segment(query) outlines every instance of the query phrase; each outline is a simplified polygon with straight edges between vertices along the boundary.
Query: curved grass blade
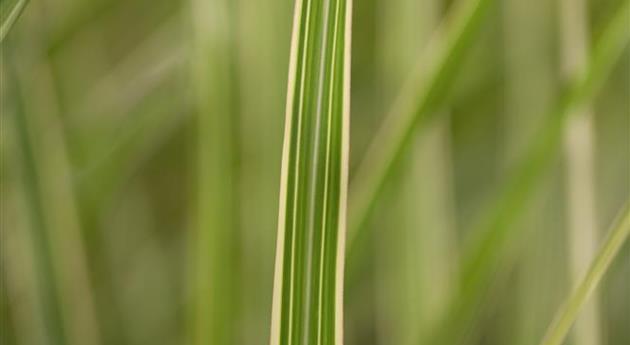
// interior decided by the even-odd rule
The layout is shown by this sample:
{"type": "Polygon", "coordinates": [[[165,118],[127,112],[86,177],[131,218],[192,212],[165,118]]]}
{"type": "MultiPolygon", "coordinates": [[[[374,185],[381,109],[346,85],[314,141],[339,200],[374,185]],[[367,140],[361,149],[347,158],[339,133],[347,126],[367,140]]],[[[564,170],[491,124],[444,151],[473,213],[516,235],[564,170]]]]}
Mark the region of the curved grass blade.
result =
{"type": "Polygon", "coordinates": [[[558,311],[557,315],[540,344],[543,345],[561,345],[567,335],[572,324],[578,316],[580,311],[599,284],[607,270],[630,235],[630,207],[626,205],[621,216],[613,226],[588,271],[567,301],[558,311]]]}
{"type": "Polygon", "coordinates": [[[560,102],[547,117],[537,141],[532,144],[501,191],[485,223],[472,233],[480,235],[465,253],[462,262],[461,278],[462,286],[451,302],[449,310],[429,343],[442,345],[455,343],[462,334],[462,328],[468,325],[484,292],[490,284],[494,273],[510,254],[509,250],[517,244],[521,234],[514,232],[514,225],[525,209],[535,186],[552,160],[561,143],[562,132],[569,116],[576,109],[590,101],[611,70],[630,40],[630,32],[627,28],[630,12],[630,1],[626,0],[618,11],[615,17],[609,23],[594,48],[591,60],[584,74],[577,76],[560,102]]]}
{"type": "Polygon", "coordinates": [[[271,333],[270,345],[297,345],[342,344],[343,298],[342,294],[344,261],[349,125],[350,38],[352,0],[296,0],[289,74],[282,171],[271,333]]]}
{"type": "Polygon", "coordinates": [[[389,176],[414,137],[415,129],[428,122],[430,115],[442,105],[446,98],[462,65],[463,59],[481,25],[484,15],[495,0],[461,0],[445,22],[446,28],[444,39],[438,39],[431,42],[440,46],[431,46],[426,50],[433,55],[421,59],[412,77],[406,84],[362,162],[352,183],[349,206],[349,225],[348,229],[349,253],[349,262],[355,260],[360,242],[364,235],[360,230],[383,187],[385,181],[389,176]]]}
{"type": "Polygon", "coordinates": [[[229,345],[237,343],[235,321],[237,317],[237,284],[235,280],[238,275],[237,250],[238,232],[235,199],[236,193],[235,169],[235,135],[237,114],[235,110],[234,78],[232,74],[232,9],[228,0],[193,0],[192,4],[193,46],[192,70],[198,114],[198,148],[197,225],[191,243],[192,291],[191,311],[192,325],[192,344],[199,345],[211,344],[218,345],[229,345]]]}
{"type": "Polygon", "coordinates": [[[0,4],[0,43],[4,41],[4,39],[21,14],[23,10],[28,2],[28,0],[3,0],[0,4]]]}

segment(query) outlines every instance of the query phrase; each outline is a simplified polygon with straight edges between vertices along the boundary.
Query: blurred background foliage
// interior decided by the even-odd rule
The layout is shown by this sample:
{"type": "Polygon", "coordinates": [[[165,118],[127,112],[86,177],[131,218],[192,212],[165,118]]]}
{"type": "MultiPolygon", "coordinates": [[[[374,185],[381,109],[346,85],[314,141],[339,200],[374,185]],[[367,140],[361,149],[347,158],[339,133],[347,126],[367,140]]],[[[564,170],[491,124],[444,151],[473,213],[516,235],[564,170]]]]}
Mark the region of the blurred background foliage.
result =
{"type": "MultiPolygon", "coordinates": [[[[105,345],[186,344],[190,328],[190,250],[198,212],[198,174],[200,97],[194,97],[193,17],[212,20],[212,13],[195,13],[189,2],[176,0],[32,0],[1,47],[1,252],[0,343],[10,345],[61,344],[105,345]]],[[[501,0],[489,9],[439,117],[418,137],[386,187],[364,229],[370,236],[360,263],[351,261],[346,287],[346,345],[423,344],[456,287],[463,247],[503,182],[507,171],[537,137],[538,129],[568,82],[563,44],[568,34],[562,21],[581,1],[501,0]]],[[[229,85],[233,101],[224,116],[232,122],[232,201],[236,215],[226,260],[236,285],[227,320],[238,344],[265,344],[269,335],[281,150],[293,0],[234,0],[228,2],[230,64],[229,85]]],[[[464,344],[536,344],[574,282],[570,230],[570,153],[559,150],[518,225],[527,235],[519,239],[475,313],[474,321],[462,326],[464,344]]],[[[354,2],[350,184],[365,152],[413,67],[421,60],[431,38],[440,40],[437,27],[453,5],[450,0],[363,0],[354,2]]],[[[630,194],[630,56],[627,48],[591,104],[593,197],[594,237],[585,239],[587,248],[596,246],[630,194]]],[[[630,344],[630,248],[627,243],[596,296],[597,306],[585,312],[597,316],[589,324],[597,335],[588,343],[574,332],[568,343],[579,345],[630,344]]],[[[621,5],[622,0],[590,0],[583,3],[584,35],[576,34],[588,50],[621,5]]]]}

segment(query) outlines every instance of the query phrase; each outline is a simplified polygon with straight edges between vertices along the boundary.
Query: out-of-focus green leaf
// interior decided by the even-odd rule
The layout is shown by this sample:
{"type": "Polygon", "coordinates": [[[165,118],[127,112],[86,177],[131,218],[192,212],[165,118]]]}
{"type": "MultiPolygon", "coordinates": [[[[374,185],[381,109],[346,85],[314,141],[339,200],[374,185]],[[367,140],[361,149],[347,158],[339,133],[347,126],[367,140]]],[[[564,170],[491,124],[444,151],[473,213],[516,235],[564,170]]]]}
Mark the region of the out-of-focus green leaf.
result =
{"type": "MultiPolygon", "coordinates": [[[[452,280],[454,264],[457,260],[454,232],[455,217],[451,206],[453,185],[450,162],[452,158],[450,147],[450,120],[448,115],[440,115],[421,135],[414,138],[387,186],[377,207],[379,220],[374,226],[375,230],[387,226],[387,230],[374,233],[375,256],[365,256],[374,262],[375,274],[377,337],[380,344],[416,345],[419,339],[441,313],[455,284],[452,280]]],[[[382,96],[387,102],[408,78],[409,72],[418,62],[422,50],[428,46],[441,20],[444,4],[442,0],[379,0],[382,10],[379,15],[378,45],[381,58],[379,86],[384,90],[382,96]]],[[[354,282],[347,281],[347,289],[352,290],[354,282]]]]}
{"type": "Polygon", "coordinates": [[[452,300],[448,311],[434,335],[430,344],[441,345],[455,343],[472,317],[481,297],[491,282],[493,275],[504,261],[500,259],[510,255],[510,249],[517,245],[521,237],[513,225],[523,213],[531,196],[535,186],[552,160],[561,143],[562,131],[570,114],[585,103],[590,101],[611,70],[630,40],[630,32],[627,28],[630,11],[630,1],[624,1],[616,15],[609,23],[594,47],[592,56],[585,73],[576,77],[559,103],[548,115],[535,141],[530,144],[521,160],[501,190],[499,195],[485,222],[472,232],[477,236],[463,255],[461,272],[462,286],[452,300]]]}
{"type": "Polygon", "coordinates": [[[444,24],[446,32],[442,39],[436,40],[427,49],[429,56],[420,60],[419,65],[408,80],[385,121],[383,126],[375,138],[352,182],[349,206],[348,240],[349,244],[349,261],[354,260],[361,237],[365,236],[360,230],[367,218],[371,209],[383,186],[413,138],[417,128],[426,123],[430,118],[443,104],[460,70],[465,55],[481,25],[488,8],[493,4],[494,0],[463,0],[457,3],[444,24]]]}
{"type": "Polygon", "coordinates": [[[10,30],[13,25],[17,20],[22,12],[28,1],[29,0],[3,0],[0,4],[0,42],[2,42],[10,30]]]}
{"type": "Polygon", "coordinates": [[[239,273],[237,244],[238,236],[236,200],[236,188],[235,163],[237,154],[235,144],[237,113],[235,109],[235,95],[233,91],[234,76],[232,72],[232,13],[231,2],[226,0],[192,0],[193,42],[192,69],[198,115],[198,140],[197,144],[198,162],[198,183],[197,190],[198,202],[196,227],[190,243],[192,258],[191,262],[192,312],[192,345],[229,345],[237,343],[238,297],[236,280],[239,273]]]}
{"type": "Polygon", "coordinates": [[[620,218],[612,227],[607,237],[586,274],[577,286],[564,305],[558,310],[558,314],[548,330],[546,335],[540,345],[561,345],[566,337],[571,326],[577,317],[581,309],[595,290],[623,245],[630,235],[630,208],[626,206],[620,218]]]}

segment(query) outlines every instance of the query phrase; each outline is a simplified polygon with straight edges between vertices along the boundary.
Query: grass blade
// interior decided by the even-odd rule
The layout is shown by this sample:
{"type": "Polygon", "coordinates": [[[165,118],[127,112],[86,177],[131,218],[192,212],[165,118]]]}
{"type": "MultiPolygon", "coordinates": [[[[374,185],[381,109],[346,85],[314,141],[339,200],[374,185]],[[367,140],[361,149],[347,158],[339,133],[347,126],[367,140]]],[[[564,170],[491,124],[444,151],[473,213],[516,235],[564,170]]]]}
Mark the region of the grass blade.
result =
{"type": "MultiPolygon", "coordinates": [[[[419,339],[441,313],[455,284],[452,280],[454,264],[457,260],[454,250],[454,216],[451,202],[452,188],[449,115],[440,115],[439,119],[427,127],[425,134],[414,139],[395,174],[398,180],[389,182],[378,208],[382,223],[389,231],[375,233],[376,253],[375,257],[377,302],[376,321],[379,344],[417,345],[419,339]]],[[[381,16],[379,50],[382,54],[381,88],[385,91],[397,91],[408,76],[409,70],[418,63],[419,54],[428,44],[442,16],[444,3],[439,0],[381,0],[379,4],[381,16]]]]}
{"type": "Polygon", "coordinates": [[[345,227],[349,126],[349,101],[351,9],[352,0],[296,0],[289,75],[280,197],[271,336],[271,345],[318,344],[343,344],[343,298],[342,294],[345,239],[345,227]]]}
{"type": "Polygon", "coordinates": [[[605,78],[630,39],[630,33],[626,26],[628,18],[630,1],[625,1],[623,8],[619,11],[617,17],[613,19],[605,31],[595,48],[593,58],[585,74],[573,83],[558,107],[549,115],[539,136],[539,140],[533,143],[526,153],[520,165],[516,168],[516,172],[506,184],[498,200],[488,223],[480,232],[482,236],[465,260],[467,264],[464,270],[465,281],[471,283],[479,277],[479,272],[484,269],[491,260],[490,255],[495,255],[505,244],[504,240],[510,237],[511,226],[522,211],[527,200],[531,193],[532,187],[541,175],[559,145],[561,134],[567,119],[573,109],[577,108],[592,98],[597,88],[605,78]]]}
{"type": "Polygon", "coordinates": [[[62,129],[58,109],[52,100],[58,98],[49,66],[45,61],[25,59],[18,61],[11,59],[10,63],[16,67],[10,67],[14,85],[16,114],[15,119],[18,140],[23,152],[23,170],[26,194],[31,214],[31,240],[37,257],[35,262],[48,335],[52,344],[101,344],[100,326],[97,316],[84,240],[84,235],[71,178],[72,170],[67,151],[66,138],[62,129]],[[33,95],[26,100],[25,94],[33,95]]]}
{"type": "Polygon", "coordinates": [[[197,227],[190,245],[193,256],[191,266],[194,270],[192,274],[192,344],[200,345],[204,344],[227,345],[236,343],[237,295],[235,279],[238,275],[237,252],[238,229],[235,204],[236,186],[234,171],[236,153],[235,146],[235,122],[237,118],[233,90],[231,32],[232,9],[228,0],[196,0],[192,2],[194,34],[192,68],[196,102],[198,106],[198,192],[197,227]]]}
{"type": "Polygon", "coordinates": [[[515,172],[505,184],[485,223],[478,229],[473,232],[479,236],[464,254],[461,273],[462,285],[457,295],[453,298],[449,311],[434,335],[431,344],[449,344],[454,342],[457,337],[461,336],[461,332],[453,331],[457,327],[466,327],[481,297],[491,281],[493,274],[504,260],[499,259],[509,254],[508,250],[518,243],[519,237],[513,225],[522,214],[532,194],[533,188],[540,179],[560,145],[563,129],[569,116],[573,110],[590,101],[607,76],[630,39],[630,30],[626,30],[630,12],[630,1],[626,0],[612,20],[608,24],[594,48],[591,60],[584,74],[577,76],[556,108],[548,115],[536,141],[527,150],[522,160],[516,167],[515,172]]]}
{"type": "Polygon", "coordinates": [[[475,35],[479,30],[484,15],[494,0],[461,0],[455,7],[446,22],[446,32],[443,40],[439,38],[432,43],[444,45],[429,47],[428,52],[436,54],[422,59],[412,78],[407,82],[379,133],[375,138],[357,172],[352,184],[349,206],[349,225],[348,229],[349,245],[349,260],[354,260],[359,242],[360,229],[363,225],[386,180],[410,143],[416,129],[427,122],[431,114],[441,106],[448,94],[460,68],[464,57],[475,35]]]}
{"type": "Polygon", "coordinates": [[[259,344],[261,339],[268,341],[270,332],[274,261],[268,259],[274,257],[280,171],[284,120],[283,116],[286,99],[285,87],[288,62],[288,51],[294,0],[257,1],[238,0],[238,56],[240,132],[241,152],[245,153],[239,164],[240,186],[239,208],[240,224],[243,234],[241,256],[242,273],[240,282],[241,286],[256,286],[256,289],[243,289],[241,301],[243,316],[239,344],[259,344]],[[261,89],[260,84],[269,86],[261,89]]]}
{"type": "Polygon", "coordinates": [[[621,216],[613,226],[594,260],[591,264],[589,270],[564,305],[559,310],[555,319],[551,325],[541,343],[541,345],[561,345],[563,342],[571,326],[577,317],[580,311],[598,286],[604,275],[617,255],[623,245],[630,235],[630,208],[627,204],[621,216]]]}
{"type": "MultiPolygon", "coordinates": [[[[41,178],[38,169],[36,150],[32,142],[31,132],[20,87],[15,87],[15,117],[14,121],[17,141],[21,149],[21,171],[24,181],[24,192],[29,214],[30,226],[31,233],[29,235],[34,255],[34,263],[39,297],[46,330],[46,334],[51,345],[63,345],[68,344],[66,331],[64,327],[62,308],[59,298],[59,290],[53,262],[54,257],[49,230],[45,214],[45,208],[42,195],[41,178]]],[[[7,69],[17,83],[14,67],[10,65],[7,69]]]]}
{"type": "MultiPolygon", "coordinates": [[[[502,4],[502,23],[505,69],[505,115],[503,115],[501,171],[508,172],[523,154],[529,144],[537,140],[537,130],[545,121],[548,111],[556,101],[560,86],[555,60],[548,57],[555,52],[556,16],[554,10],[558,4],[545,0],[522,1],[518,0],[505,0],[502,4]]],[[[499,343],[507,342],[516,345],[530,345],[538,340],[537,336],[547,327],[544,315],[552,315],[554,311],[553,305],[562,297],[563,286],[553,279],[564,272],[562,261],[553,259],[564,245],[564,237],[555,224],[564,210],[557,181],[560,175],[558,169],[553,169],[540,180],[532,194],[531,205],[520,221],[514,223],[514,233],[528,231],[527,241],[524,250],[530,254],[515,261],[513,278],[504,282],[513,292],[505,294],[505,298],[487,311],[484,315],[507,313],[514,315],[513,320],[505,321],[514,323],[514,332],[505,332],[505,338],[494,340],[499,343]],[[513,311],[504,310],[512,299],[516,305],[513,311]]],[[[493,337],[476,322],[466,336],[467,343],[473,339],[493,337]]]]}
{"type": "Polygon", "coordinates": [[[4,0],[0,5],[0,43],[4,41],[4,39],[10,30],[21,14],[23,10],[28,2],[28,0],[4,0]]]}
{"type": "MultiPolygon", "coordinates": [[[[577,283],[580,276],[587,268],[589,263],[594,259],[598,240],[596,225],[597,217],[595,203],[595,163],[594,130],[591,105],[586,103],[581,109],[577,109],[568,124],[564,134],[564,153],[567,164],[566,173],[566,188],[567,218],[569,222],[568,236],[569,260],[571,281],[577,283]]],[[[564,73],[569,76],[582,73],[587,63],[588,37],[588,28],[587,3],[583,0],[560,0],[561,15],[562,63],[564,73]]],[[[583,315],[576,321],[575,345],[601,345],[600,309],[598,296],[593,296],[592,301],[585,305],[583,315]]]]}

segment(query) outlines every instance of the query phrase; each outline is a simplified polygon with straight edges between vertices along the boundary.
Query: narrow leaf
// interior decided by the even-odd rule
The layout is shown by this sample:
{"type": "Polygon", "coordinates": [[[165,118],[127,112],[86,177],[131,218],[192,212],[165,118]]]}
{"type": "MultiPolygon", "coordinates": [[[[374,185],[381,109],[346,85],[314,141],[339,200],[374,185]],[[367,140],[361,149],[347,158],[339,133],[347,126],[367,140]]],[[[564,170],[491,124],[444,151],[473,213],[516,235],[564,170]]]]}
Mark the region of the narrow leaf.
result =
{"type": "Polygon", "coordinates": [[[480,228],[473,230],[478,236],[464,254],[461,273],[462,285],[458,293],[451,302],[449,310],[433,336],[431,344],[441,345],[454,343],[458,337],[462,337],[462,330],[469,322],[483,294],[490,283],[494,272],[514,253],[509,251],[519,243],[520,235],[514,225],[524,211],[537,183],[552,160],[560,145],[564,127],[570,114],[577,108],[590,101],[611,70],[630,40],[630,32],[627,28],[628,18],[630,14],[630,1],[626,0],[614,18],[610,21],[594,47],[593,54],[584,74],[577,76],[558,105],[548,114],[535,142],[528,147],[523,158],[503,187],[486,221],[480,228]]]}
{"type": "MultiPolygon", "coordinates": [[[[23,93],[21,85],[14,88],[15,110],[14,122],[17,142],[21,150],[21,171],[25,198],[28,205],[30,234],[29,235],[35,257],[33,258],[37,284],[37,291],[46,328],[45,333],[51,345],[68,345],[68,338],[67,331],[64,327],[63,316],[63,309],[59,299],[60,293],[54,262],[55,256],[52,249],[52,241],[48,222],[46,216],[45,202],[42,190],[41,173],[38,167],[37,149],[33,142],[31,123],[29,123],[23,93]]],[[[9,58],[9,66],[6,70],[15,83],[19,82],[12,62],[9,58]]]]}
{"type": "Polygon", "coordinates": [[[29,0],[3,0],[0,4],[0,43],[2,42],[10,30],[13,25],[17,20],[22,12],[28,1],[29,0]]]}
{"type": "Polygon", "coordinates": [[[383,126],[373,141],[353,180],[349,205],[349,260],[354,260],[360,238],[364,236],[360,230],[367,218],[374,202],[380,193],[386,180],[412,140],[416,129],[427,123],[431,116],[444,102],[461,68],[463,59],[481,25],[484,15],[495,0],[463,0],[457,3],[444,24],[445,36],[438,35],[433,45],[427,49],[430,55],[419,60],[418,66],[398,97],[383,126]]]}
{"type": "MultiPolygon", "coordinates": [[[[375,257],[371,259],[374,263],[377,302],[375,316],[379,344],[415,345],[443,310],[455,284],[452,278],[457,257],[454,253],[454,214],[452,207],[452,184],[449,115],[441,115],[425,129],[424,135],[414,138],[400,164],[378,205],[379,223],[389,229],[375,234],[375,257]]],[[[382,96],[388,103],[408,77],[408,73],[418,62],[421,51],[427,46],[440,21],[444,3],[439,0],[379,0],[380,12],[378,50],[381,54],[380,78],[383,91],[382,96]]],[[[348,279],[346,289],[353,290],[355,282],[348,279]]]]}
{"type": "Polygon", "coordinates": [[[554,321],[550,326],[545,337],[540,345],[561,345],[563,342],[571,326],[579,314],[580,311],[598,286],[607,270],[630,235],[630,207],[626,206],[621,216],[613,226],[588,271],[564,305],[560,308],[554,321]]]}
{"type": "MultiPolygon", "coordinates": [[[[581,108],[575,110],[564,131],[564,154],[567,165],[565,174],[566,178],[566,211],[568,226],[567,246],[569,250],[568,262],[571,281],[576,283],[596,254],[598,234],[596,223],[597,215],[596,209],[595,162],[595,147],[593,110],[590,104],[586,104],[581,108]]],[[[587,52],[589,44],[589,21],[587,0],[559,0],[560,8],[562,66],[565,74],[570,75],[582,73],[587,63],[587,52]]],[[[584,306],[584,311],[576,323],[574,333],[575,345],[602,345],[601,312],[598,295],[594,295],[589,303],[584,306]]]]}
{"type": "Polygon", "coordinates": [[[198,202],[196,230],[190,245],[193,256],[191,261],[192,273],[192,345],[228,345],[236,343],[237,330],[234,323],[237,318],[236,289],[238,285],[235,280],[238,275],[237,252],[238,229],[236,225],[235,190],[235,128],[236,114],[233,88],[232,61],[232,9],[228,0],[193,0],[192,4],[193,18],[193,42],[192,69],[198,115],[198,183],[197,190],[198,202]]]}
{"type": "Polygon", "coordinates": [[[27,56],[19,59],[8,53],[7,70],[11,82],[15,113],[16,134],[22,153],[22,171],[24,179],[24,189],[29,210],[30,236],[36,258],[34,262],[47,336],[52,344],[77,344],[96,345],[101,343],[99,326],[90,278],[88,271],[89,265],[87,258],[79,212],[71,177],[73,172],[66,146],[66,138],[60,125],[59,110],[51,100],[59,97],[47,61],[32,60],[27,56]]]}
{"type": "Polygon", "coordinates": [[[351,0],[296,0],[290,62],[280,198],[271,337],[271,345],[322,344],[342,344],[342,306],[343,266],[344,258],[349,126],[349,82],[351,11],[351,0]]]}
{"type": "MultiPolygon", "coordinates": [[[[531,143],[538,140],[537,130],[545,122],[548,111],[555,104],[561,85],[558,77],[556,60],[548,58],[555,53],[557,15],[554,10],[557,6],[557,2],[545,0],[504,0],[502,4],[503,55],[505,76],[503,97],[505,106],[499,121],[502,123],[499,165],[499,171],[509,172],[531,143]]],[[[514,224],[517,232],[529,231],[528,240],[524,247],[528,255],[518,259],[517,265],[509,279],[499,276],[501,289],[507,287],[511,292],[493,300],[498,307],[492,307],[492,312],[501,313],[507,301],[514,301],[514,310],[509,322],[514,322],[513,330],[501,335],[498,343],[507,342],[513,345],[530,345],[538,341],[539,334],[547,325],[543,315],[550,315],[554,311],[552,306],[563,289],[553,278],[564,272],[564,262],[560,260],[551,260],[564,245],[562,232],[557,231],[557,220],[564,209],[560,189],[556,181],[560,174],[554,170],[542,178],[534,190],[531,204],[522,221],[514,224]]],[[[466,342],[473,342],[487,333],[474,331],[466,337],[466,342]]],[[[467,326],[476,331],[483,324],[478,316],[467,326]]]]}

